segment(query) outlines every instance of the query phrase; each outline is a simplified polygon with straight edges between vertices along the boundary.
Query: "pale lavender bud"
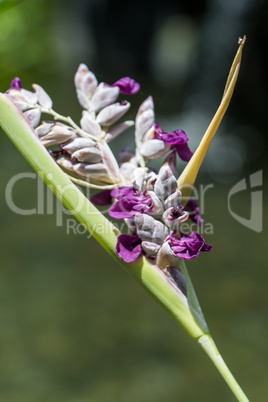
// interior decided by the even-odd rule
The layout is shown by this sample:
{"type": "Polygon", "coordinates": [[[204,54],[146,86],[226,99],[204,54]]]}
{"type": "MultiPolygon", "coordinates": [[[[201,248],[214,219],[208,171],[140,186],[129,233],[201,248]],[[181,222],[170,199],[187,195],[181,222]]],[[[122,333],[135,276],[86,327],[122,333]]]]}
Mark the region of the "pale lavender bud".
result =
{"type": "Polygon", "coordinates": [[[116,159],[113,153],[107,143],[100,143],[99,141],[98,146],[102,155],[102,159],[103,163],[105,166],[108,173],[109,177],[112,182],[118,182],[120,177],[120,172],[118,164],[116,159]]]}
{"type": "Polygon", "coordinates": [[[144,214],[136,213],[134,217],[135,226],[136,226],[138,235],[141,239],[143,241],[147,241],[159,244],[162,244],[164,240],[168,235],[168,230],[166,226],[162,223],[161,222],[156,220],[152,217],[146,214],[144,214]]]}
{"type": "Polygon", "coordinates": [[[89,112],[85,111],[83,111],[82,118],[80,122],[81,126],[82,129],[86,132],[98,138],[102,138],[103,136],[103,134],[100,126],[91,116],[89,112]]]}
{"type": "Polygon", "coordinates": [[[155,217],[159,217],[163,214],[164,210],[163,205],[161,201],[156,195],[154,191],[148,191],[148,193],[151,197],[153,201],[153,207],[149,210],[146,213],[150,215],[155,217]]]}
{"type": "Polygon", "coordinates": [[[178,189],[177,189],[165,199],[164,204],[165,208],[167,209],[171,207],[175,207],[181,204],[182,200],[182,194],[180,190],[178,189]]]}
{"type": "Polygon", "coordinates": [[[164,142],[164,141],[156,139],[152,139],[143,143],[140,149],[141,154],[145,157],[149,158],[150,159],[156,159],[160,157],[165,155],[170,149],[170,144],[164,142]]]}
{"type": "Polygon", "coordinates": [[[80,64],[74,78],[74,82],[77,90],[83,94],[84,94],[84,99],[88,101],[91,97],[97,87],[98,83],[96,78],[95,76],[88,68],[85,64],[80,64]]]}
{"type": "Polygon", "coordinates": [[[163,165],[160,169],[158,175],[158,177],[155,183],[154,190],[159,199],[164,200],[177,189],[177,184],[176,179],[172,173],[171,168],[167,165],[163,165]]]}
{"type": "Polygon", "coordinates": [[[25,100],[28,104],[29,105],[36,105],[38,101],[38,99],[36,94],[37,93],[33,92],[23,89],[21,89],[20,93],[21,93],[25,100]]]}
{"type": "Polygon", "coordinates": [[[64,169],[68,171],[73,172],[73,170],[74,164],[68,159],[64,157],[60,157],[60,158],[56,160],[57,164],[64,169]]]}
{"type": "Polygon", "coordinates": [[[130,103],[126,101],[121,101],[123,102],[118,102],[106,107],[105,108],[101,110],[96,119],[99,124],[104,125],[110,125],[117,121],[118,120],[128,111],[130,107],[130,103]]]}
{"type": "Polygon", "coordinates": [[[138,167],[134,170],[133,175],[133,182],[139,191],[139,192],[143,191],[143,184],[146,172],[145,168],[138,167]]]}
{"type": "Polygon", "coordinates": [[[71,156],[72,158],[76,158],[78,161],[82,162],[91,163],[91,164],[100,162],[102,159],[101,151],[95,147],[86,147],[88,148],[83,148],[74,152],[71,156]]]}
{"type": "Polygon", "coordinates": [[[178,257],[176,257],[172,251],[170,246],[168,242],[167,241],[163,243],[157,255],[157,258],[156,263],[159,268],[163,270],[164,269],[168,266],[173,266],[178,267],[181,259],[178,257]]]}
{"type": "Polygon", "coordinates": [[[39,108],[36,108],[25,111],[24,114],[25,118],[26,118],[33,128],[35,128],[39,125],[41,117],[41,113],[39,108]]]}
{"type": "Polygon", "coordinates": [[[78,163],[73,166],[74,171],[78,174],[85,177],[91,178],[91,177],[96,179],[100,176],[101,178],[103,175],[107,175],[107,171],[105,165],[102,163],[91,164],[83,163],[78,163]]]}
{"type": "Polygon", "coordinates": [[[169,208],[164,212],[163,217],[165,223],[167,227],[174,230],[179,228],[179,225],[187,220],[189,216],[189,212],[183,210],[183,206],[175,206],[177,207],[173,207],[169,208]]]}
{"type": "Polygon", "coordinates": [[[56,123],[42,123],[36,130],[37,135],[41,136],[41,141],[44,146],[48,147],[53,145],[60,144],[64,143],[74,138],[76,134],[74,129],[67,125],[58,122],[56,123]],[[46,134],[42,136],[42,135],[49,127],[50,126],[51,126],[49,132],[46,134]]]}
{"type": "Polygon", "coordinates": [[[118,124],[109,129],[109,131],[106,136],[105,138],[106,142],[109,142],[115,138],[120,134],[135,124],[134,121],[129,120],[118,124]]]}
{"type": "Polygon", "coordinates": [[[53,122],[45,122],[43,121],[35,130],[35,131],[39,138],[40,138],[48,134],[51,130],[55,123],[53,122]]]}
{"type": "Polygon", "coordinates": [[[63,149],[67,151],[70,155],[71,154],[80,149],[88,147],[94,147],[96,144],[96,142],[90,139],[85,138],[81,137],[75,137],[73,141],[63,146],[63,149]]]}
{"type": "Polygon", "coordinates": [[[120,93],[120,91],[119,87],[114,87],[106,86],[105,84],[101,83],[97,88],[92,98],[91,103],[90,110],[97,112],[104,108],[105,107],[114,103],[118,97],[120,93]]]}
{"type": "Polygon", "coordinates": [[[137,166],[129,162],[124,162],[126,163],[121,164],[120,168],[120,172],[122,175],[126,180],[128,184],[132,183],[134,172],[137,166]]]}
{"type": "Polygon", "coordinates": [[[155,182],[157,178],[157,177],[156,173],[152,172],[150,172],[146,174],[145,179],[145,189],[149,191],[153,191],[154,189],[155,182]]]}
{"type": "Polygon", "coordinates": [[[136,120],[136,128],[135,135],[137,143],[142,141],[145,134],[154,124],[154,120],[155,116],[154,117],[154,112],[152,109],[148,109],[143,112],[142,113],[137,115],[136,120]]]}
{"type": "Polygon", "coordinates": [[[137,113],[137,116],[141,114],[145,111],[150,109],[153,110],[154,110],[154,104],[152,96],[149,96],[148,98],[144,100],[142,104],[140,106],[137,113]]]}
{"type": "Polygon", "coordinates": [[[12,89],[7,92],[7,96],[11,99],[22,112],[26,111],[28,108],[28,104],[25,98],[21,92],[22,91],[20,91],[16,89],[12,89]]]}
{"type": "Polygon", "coordinates": [[[156,256],[160,248],[160,245],[157,244],[152,242],[144,241],[141,244],[143,251],[148,255],[154,257],[156,256]]]}
{"type": "Polygon", "coordinates": [[[34,88],[36,96],[37,96],[38,103],[43,107],[47,109],[51,109],[53,104],[53,103],[51,99],[44,89],[40,86],[36,84],[33,84],[32,87],[34,88]]]}

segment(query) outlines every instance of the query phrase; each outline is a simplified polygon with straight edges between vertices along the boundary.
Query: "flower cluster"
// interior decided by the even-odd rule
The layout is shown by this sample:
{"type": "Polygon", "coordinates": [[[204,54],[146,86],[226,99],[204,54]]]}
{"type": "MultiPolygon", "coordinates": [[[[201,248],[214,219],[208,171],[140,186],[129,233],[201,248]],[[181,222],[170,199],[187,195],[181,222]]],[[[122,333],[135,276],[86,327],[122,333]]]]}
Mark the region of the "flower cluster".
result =
{"type": "Polygon", "coordinates": [[[188,163],[193,154],[188,145],[188,137],[182,129],[167,133],[155,122],[154,105],[151,95],[142,103],[138,110],[135,122],[130,120],[119,121],[130,108],[130,103],[125,100],[118,101],[120,94],[133,95],[139,91],[140,85],[129,77],[121,78],[112,85],[102,82],[98,84],[97,77],[82,63],[76,72],[74,80],[78,100],[83,109],[79,127],[70,117],[61,116],[52,109],[52,100],[42,87],[33,84],[34,92],[23,89],[19,77],[13,80],[7,94],[16,104],[34,129],[41,143],[47,148],[58,164],[74,182],[85,186],[103,190],[90,199],[97,206],[112,204],[108,212],[111,217],[117,220],[123,219],[132,234],[122,234],[118,236],[116,252],[126,262],[132,262],[143,255],[167,274],[180,286],[183,281],[179,269],[181,259],[189,260],[198,256],[201,251],[209,251],[212,247],[206,244],[202,236],[197,231],[187,234],[182,232],[180,225],[190,217],[197,226],[203,223],[197,203],[193,200],[189,200],[186,206],[182,206],[182,195],[177,185],[176,160],[177,156],[188,163]],[[109,146],[110,141],[135,124],[135,134],[136,148],[135,153],[126,146],[120,153],[118,163],[109,146]],[[150,160],[167,156],[158,173],[148,166],[150,160]],[[53,120],[42,120],[42,114],[51,115],[53,120]]]}

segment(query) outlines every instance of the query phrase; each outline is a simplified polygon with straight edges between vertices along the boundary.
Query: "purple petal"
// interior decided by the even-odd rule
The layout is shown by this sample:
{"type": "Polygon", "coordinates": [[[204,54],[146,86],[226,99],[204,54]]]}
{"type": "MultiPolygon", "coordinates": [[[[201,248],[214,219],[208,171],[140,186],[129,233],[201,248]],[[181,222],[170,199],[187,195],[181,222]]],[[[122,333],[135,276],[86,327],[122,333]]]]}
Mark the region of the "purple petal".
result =
{"type": "Polygon", "coordinates": [[[124,234],[117,237],[116,253],[126,262],[132,262],[134,261],[140,256],[141,252],[141,242],[140,238],[136,235],[133,236],[131,235],[124,234]]]}
{"type": "Polygon", "coordinates": [[[104,190],[100,192],[91,197],[90,200],[94,205],[98,206],[102,206],[109,205],[112,203],[111,190],[104,190]]]}
{"type": "Polygon", "coordinates": [[[22,89],[22,86],[20,78],[16,77],[12,80],[10,89],[14,89],[18,90],[22,89]]]}
{"type": "Polygon", "coordinates": [[[121,199],[125,197],[131,197],[135,194],[135,190],[131,187],[123,186],[122,187],[118,187],[112,190],[111,192],[111,196],[116,199],[121,199]]]}
{"type": "Polygon", "coordinates": [[[191,158],[193,154],[193,153],[189,148],[187,143],[179,145],[175,145],[175,148],[180,158],[184,161],[188,162],[191,158]]]}
{"type": "Polygon", "coordinates": [[[116,86],[119,87],[120,91],[120,93],[130,95],[136,94],[139,90],[141,85],[134,80],[129,77],[124,77],[119,80],[115,82],[112,86],[116,86]]]}
{"type": "Polygon", "coordinates": [[[203,220],[200,214],[200,209],[197,203],[194,199],[189,199],[187,204],[185,208],[185,210],[189,212],[189,217],[196,225],[200,226],[203,224],[203,220]]]}
{"type": "Polygon", "coordinates": [[[196,257],[200,254],[200,251],[210,251],[212,248],[212,246],[205,243],[205,241],[201,235],[197,232],[192,232],[189,236],[185,234],[182,234],[181,238],[175,237],[173,236],[174,232],[169,235],[170,246],[172,251],[177,257],[188,260],[192,259],[196,257]]]}
{"type": "Polygon", "coordinates": [[[132,210],[132,205],[133,204],[129,205],[129,202],[121,200],[115,202],[109,210],[108,213],[110,216],[116,219],[119,219],[130,218],[134,215],[136,211],[132,210]]]}

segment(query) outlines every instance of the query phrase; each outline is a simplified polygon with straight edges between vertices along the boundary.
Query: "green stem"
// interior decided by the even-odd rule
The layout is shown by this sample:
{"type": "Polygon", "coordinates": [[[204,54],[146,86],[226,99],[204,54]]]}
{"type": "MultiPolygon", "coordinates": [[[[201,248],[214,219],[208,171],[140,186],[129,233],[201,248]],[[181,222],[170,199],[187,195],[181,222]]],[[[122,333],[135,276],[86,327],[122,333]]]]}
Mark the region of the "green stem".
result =
{"type": "Polygon", "coordinates": [[[198,341],[198,342],[210,358],[230,388],[232,390],[238,401],[243,402],[249,402],[249,400],[239,385],[227,366],[219,352],[211,336],[209,335],[203,335],[198,341]]]}

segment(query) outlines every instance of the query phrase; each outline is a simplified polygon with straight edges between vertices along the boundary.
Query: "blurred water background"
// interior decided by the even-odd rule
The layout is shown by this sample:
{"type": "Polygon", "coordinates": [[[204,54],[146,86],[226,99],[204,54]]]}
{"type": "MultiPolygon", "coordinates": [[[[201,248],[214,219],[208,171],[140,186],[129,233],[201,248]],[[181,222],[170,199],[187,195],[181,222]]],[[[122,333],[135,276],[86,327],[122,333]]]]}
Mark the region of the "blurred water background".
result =
{"type": "MultiPolygon", "coordinates": [[[[100,81],[111,83],[123,76],[131,76],[141,83],[141,92],[132,99],[132,118],[140,103],[150,94],[154,97],[157,120],[166,131],[181,128],[189,135],[191,148],[195,149],[219,104],[230,65],[237,48],[238,37],[247,34],[240,76],[230,107],[198,177],[197,186],[211,185],[205,196],[204,220],[212,225],[212,233],[203,233],[207,242],[213,244],[213,251],[187,264],[212,334],[227,363],[252,401],[267,402],[267,240],[265,228],[255,231],[240,224],[228,211],[228,194],[236,183],[256,172],[263,171],[267,165],[265,150],[267,143],[267,2],[259,0],[158,1],[84,0],[9,0],[0,2],[0,91],[5,92],[14,76],[19,76],[27,90],[33,82],[42,85],[52,97],[57,111],[79,121],[81,110],[76,99],[72,76],[82,61],[93,70],[100,81]]],[[[94,240],[69,228],[71,216],[64,216],[62,226],[57,226],[56,204],[53,196],[53,213],[25,216],[14,213],[7,204],[5,193],[9,181],[20,172],[32,172],[31,168],[1,130],[0,177],[0,234],[1,240],[0,297],[0,402],[153,402],[234,401],[226,385],[202,351],[154,301],[116,265],[94,240]]],[[[37,208],[37,180],[23,179],[14,185],[13,202],[23,209],[37,208]]],[[[234,213],[249,220],[252,212],[250,188],[232,197],[231,208],[234,213]]],[[[123,145],[135,144],[130,130],[115,141],[113,148],[116,154],[123,145]]],[[[267,202],[263,200],[263,208],[258,204],[258,216],[265,217],[267,202]]],[[[46,198],[51,196],[48,190],[43,190],[46,198]]]]}

